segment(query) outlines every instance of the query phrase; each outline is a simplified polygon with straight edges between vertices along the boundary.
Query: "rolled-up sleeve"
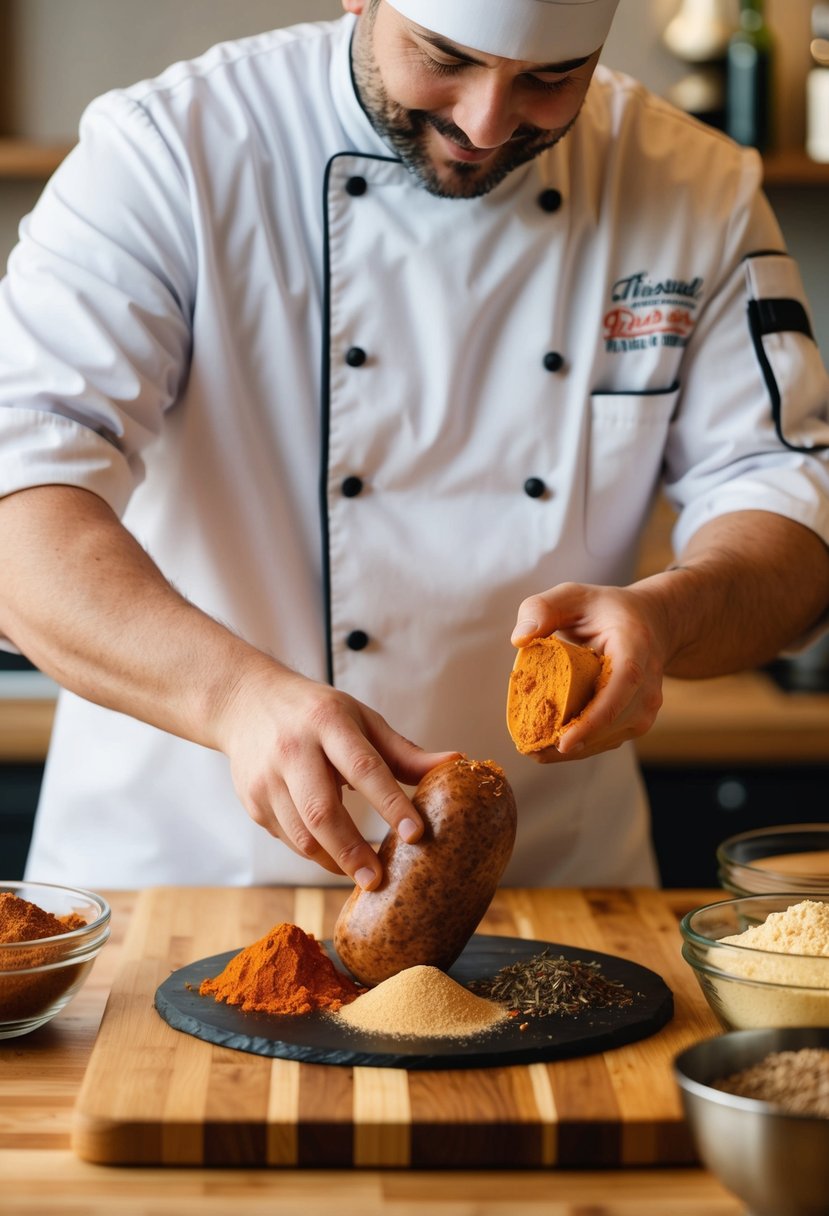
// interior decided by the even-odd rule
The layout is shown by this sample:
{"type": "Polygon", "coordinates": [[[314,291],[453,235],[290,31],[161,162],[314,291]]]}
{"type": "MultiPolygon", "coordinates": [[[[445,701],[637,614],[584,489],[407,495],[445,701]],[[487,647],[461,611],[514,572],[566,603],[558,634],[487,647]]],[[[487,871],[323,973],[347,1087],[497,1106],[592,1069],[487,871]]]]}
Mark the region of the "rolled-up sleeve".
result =
{"type": "Polygon", "coordinates": [[[679,404],[670,430],[665,456],[665,487],[679,514],[674,540],[679,552],[698,528],[717,516],[743,510],[766,510],[807,525],[829,544],[829,377],[812,333],[810,313],[797,266],[787,254],[777,224],[759,187],[754,161],[749,157],[741,189],[735,201],[723,256],[723,271],[716,291],[709,300],[685,358],[679,404]]]}
{"type": "Polygon", "coordinates": [[[82,118],[79,143],[54,175],[32,213],[21,224],[20,237],[0,287],[0,496],[40,484],[66,484],[88,489],[106,500],[120,516],[143,473],[143,452],[161,431],[164,414],[176,400],[189,370],[196,259],[186,166],[179,163],[140,104],[117,91],[95,101],[82,118]]]}

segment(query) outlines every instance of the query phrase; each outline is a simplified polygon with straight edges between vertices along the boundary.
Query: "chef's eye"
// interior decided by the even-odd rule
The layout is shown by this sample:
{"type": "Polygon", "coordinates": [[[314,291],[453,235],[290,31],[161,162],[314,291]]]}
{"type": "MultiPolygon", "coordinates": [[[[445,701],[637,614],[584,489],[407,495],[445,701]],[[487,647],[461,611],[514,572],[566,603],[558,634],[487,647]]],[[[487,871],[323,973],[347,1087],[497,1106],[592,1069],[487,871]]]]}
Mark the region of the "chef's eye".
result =
{"type": "Polygon", "coordinates": [[[456,73],[463,68],[468,66],[464,61],[456,60],[452,60],[446,61],[437,59],[422,50],[421,55],[422,61],[431,72],[436,75],[448,75],[456,73]]]}
{"type": "Polygon", "coordinates": [[[553,93],[563,92],[572,87],[574,82],[571,75],[553,78],[548,75],[527,73],[525,78],[531,86],[546,92],[553,93]]]}

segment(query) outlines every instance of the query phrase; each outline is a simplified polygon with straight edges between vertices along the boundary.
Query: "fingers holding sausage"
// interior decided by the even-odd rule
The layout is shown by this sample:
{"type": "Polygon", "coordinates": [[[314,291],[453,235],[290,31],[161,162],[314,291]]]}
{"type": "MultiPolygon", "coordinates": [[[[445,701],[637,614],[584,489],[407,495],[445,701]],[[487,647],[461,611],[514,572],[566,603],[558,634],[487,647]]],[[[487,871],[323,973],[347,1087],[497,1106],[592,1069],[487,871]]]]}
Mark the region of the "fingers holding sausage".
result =
{"type": "Polygon", "coordinates": [[[311,766],[294,782],[278,781],[265,792],[254,795],[245,792],[237,780],[239,797],[253,820],[298,855],[319,865],[330,873],[349,876],[363,889],[371,889],[381,881],[382,868],[371,845],[361,835],[342,801],[342,783],[323,765],[317,778],[311,766]]]}
{"type": "Polygon", "coordinates": [[[223,749],[229,756],[237,793],[253,819],[299,854],[313,860],[331,872],[348,874],[363,889],[373,889],[382,879],[382,865],[370,844],[363,838],[343,803],[342,790],[345,785],[360,793],[404,842],[416,841],[423,832],[423,820],[397,781],[414,784],[431,768],[454,753],[427,753],[395,732],[380,716],[343,692],[302,678],[274,664],[275,676],[263,681],[260,673],[253,688],[236,698],[223,749]]]}

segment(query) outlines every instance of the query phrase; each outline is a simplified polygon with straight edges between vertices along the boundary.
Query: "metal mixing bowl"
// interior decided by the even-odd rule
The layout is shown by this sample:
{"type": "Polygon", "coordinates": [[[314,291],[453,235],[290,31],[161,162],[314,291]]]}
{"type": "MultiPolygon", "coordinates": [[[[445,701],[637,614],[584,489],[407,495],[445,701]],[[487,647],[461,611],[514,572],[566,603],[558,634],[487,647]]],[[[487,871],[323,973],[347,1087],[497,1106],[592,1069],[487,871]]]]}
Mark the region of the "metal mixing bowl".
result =
{"type": "Polygon", "coordinates": [[[675,1077],[680,1088],[684,1111],[700,1160],[731,1191],[749,1206],[749,1216],[827,1216],[829,1212],[829,1118],[785,1113],[766,1102],[731,1095],[713,1087],[712,1083],[761,1061],[771,1052],[794,1051],[808,1047],[829,1048],[829,1029],[791,1027],[786,1029],[734,1031],[703,1041],[681,1053],[674,1062],[675,1077]]]}

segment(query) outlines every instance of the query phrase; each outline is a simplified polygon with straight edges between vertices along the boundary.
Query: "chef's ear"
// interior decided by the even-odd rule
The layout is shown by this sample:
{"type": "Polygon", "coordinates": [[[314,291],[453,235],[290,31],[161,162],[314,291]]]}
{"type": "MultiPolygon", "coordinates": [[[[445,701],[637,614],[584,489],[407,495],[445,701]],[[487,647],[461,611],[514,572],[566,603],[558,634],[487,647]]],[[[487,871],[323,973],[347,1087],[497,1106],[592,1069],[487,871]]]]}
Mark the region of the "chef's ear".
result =
{"type": "Polygon", "coordinates": [[[365,0],[342,0],[343,9],[347,12],[355,15],[359,15],[363,12],[365,0]]]}

